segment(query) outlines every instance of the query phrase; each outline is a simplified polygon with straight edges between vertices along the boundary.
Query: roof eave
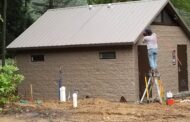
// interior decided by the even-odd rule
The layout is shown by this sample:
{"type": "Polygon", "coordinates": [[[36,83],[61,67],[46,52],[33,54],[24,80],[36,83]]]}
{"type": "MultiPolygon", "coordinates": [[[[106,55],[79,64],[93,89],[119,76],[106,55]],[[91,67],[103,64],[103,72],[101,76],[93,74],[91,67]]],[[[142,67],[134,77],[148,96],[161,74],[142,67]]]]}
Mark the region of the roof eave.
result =
{"type": "Polygon", "coordinates": [[[68,48],[87,47],[100,47],[107,46],[105,47],[110,46],[121,46],[128,45],[132,45],[135,43],[133,42],[122,42],[118,43],[108,43],[94,44],[87,44],[73,45],[67,45],[53,46],[45,46],[31,47],[25,47],[11,48],[7,48],[8,51],[21,50],[31,50],[46,49],[63,49],[68,48]]]}

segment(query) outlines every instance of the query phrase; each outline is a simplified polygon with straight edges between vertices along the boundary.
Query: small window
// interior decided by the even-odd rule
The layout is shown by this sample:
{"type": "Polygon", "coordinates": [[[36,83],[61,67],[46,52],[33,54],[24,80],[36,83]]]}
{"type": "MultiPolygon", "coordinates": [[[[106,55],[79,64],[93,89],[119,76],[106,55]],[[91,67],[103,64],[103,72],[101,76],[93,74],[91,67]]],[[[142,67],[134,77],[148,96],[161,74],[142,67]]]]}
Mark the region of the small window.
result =
{"type": "Polygon", "coordinates": [[[34,62],[43,62],[44,60],[44,55],[31,55],[31,61],[34,62]]]}
{"type": "Polygon", "coordinates": [[[113,50],[112,52],[99,52],[99,58],[102,59],[116,59],[116,54],[113,50]]]}

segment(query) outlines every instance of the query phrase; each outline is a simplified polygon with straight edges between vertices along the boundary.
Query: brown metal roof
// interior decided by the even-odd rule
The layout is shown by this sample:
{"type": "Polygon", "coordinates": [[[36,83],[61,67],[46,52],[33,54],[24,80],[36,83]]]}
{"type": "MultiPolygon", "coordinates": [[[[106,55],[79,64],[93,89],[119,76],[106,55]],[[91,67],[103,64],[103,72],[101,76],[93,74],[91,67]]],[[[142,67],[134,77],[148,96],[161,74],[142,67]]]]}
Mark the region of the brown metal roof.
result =
{"type": "Polygon", "coordinates": [[[145,27],[149,25],[165,6],[168,2],[168,0],[143,0],[145,1],[125,2],[112,4],[111,7],[106,4],[102,5],[95,5],[90,10],[88,6],[66,8],[60,9],[55,9],[49,10],[43,15],[33,24],[17,38],[7,47],[8,49],[29,48],[57,47],[72,46],[92,45],[129,44],[134,44],[145,27]]]}

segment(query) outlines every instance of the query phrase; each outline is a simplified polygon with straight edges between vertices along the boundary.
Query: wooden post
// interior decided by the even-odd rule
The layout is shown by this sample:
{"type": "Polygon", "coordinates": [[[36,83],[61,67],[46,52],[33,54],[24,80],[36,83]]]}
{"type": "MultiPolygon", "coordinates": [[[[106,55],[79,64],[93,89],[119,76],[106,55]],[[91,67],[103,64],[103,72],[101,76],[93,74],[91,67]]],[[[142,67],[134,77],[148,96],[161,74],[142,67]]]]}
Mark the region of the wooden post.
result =
{"type": "Polygon", "coordinates": [[[31,83],[30,85],[30,89],[31,101],[33,101],[33,87],[31,83]]]}

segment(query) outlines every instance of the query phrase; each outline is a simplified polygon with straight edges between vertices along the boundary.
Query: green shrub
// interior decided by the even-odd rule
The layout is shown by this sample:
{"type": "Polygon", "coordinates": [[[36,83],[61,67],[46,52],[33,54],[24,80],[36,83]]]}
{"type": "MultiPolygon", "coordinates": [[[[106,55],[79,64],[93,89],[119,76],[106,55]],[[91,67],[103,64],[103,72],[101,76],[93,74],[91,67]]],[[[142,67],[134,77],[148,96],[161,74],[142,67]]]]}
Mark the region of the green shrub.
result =
{"type": "Polygon", "coordinates": [[[2,67],[1,65],[0,68],[0,105],[2,105],[12,102],[17,98],[19,97],[16,94],[15,96],[15,92],[19,83],[24,80],[24,76],[18,73],[18,69],[19,70],[15,65],[15,63],[11,60],[7,60],[6,63],[6,65],[2,67]]]}

